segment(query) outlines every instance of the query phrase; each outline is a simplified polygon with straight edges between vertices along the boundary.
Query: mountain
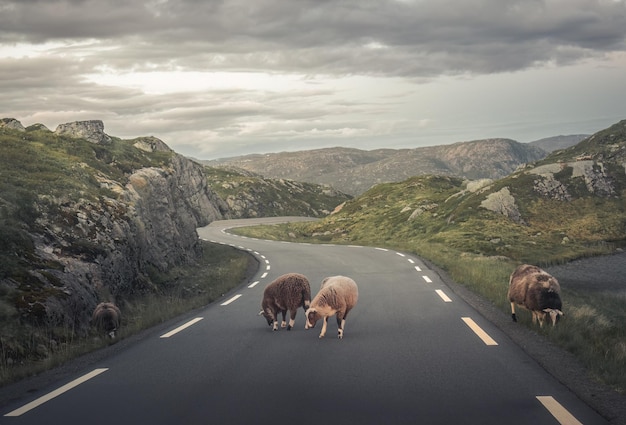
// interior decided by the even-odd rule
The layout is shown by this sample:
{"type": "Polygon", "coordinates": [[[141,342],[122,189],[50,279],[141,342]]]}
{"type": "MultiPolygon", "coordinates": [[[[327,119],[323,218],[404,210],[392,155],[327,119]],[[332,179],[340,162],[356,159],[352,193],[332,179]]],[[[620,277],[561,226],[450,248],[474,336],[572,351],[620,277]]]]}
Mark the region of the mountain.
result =
{"type": "Polygon", "coordinates": [[[496,179],[504,177],[514,171],[518,166],[543,158],[547,153],[540,148],[508,139],[487,139],[446,145],[425,147],[410,149],[380,149],[368,151],[350,148],[330,148],[304,151],[249,155],[201,162],[210,166],[246,170],[270,178],[286,178],[298,181],[329,185],[342,192],[352,195],[359,195],[376,184],[401,181],[411,176],[429,174],[456,176],[471,179],[479,179],[483,178],[496,179]]]}
{"type": "Polygon", "coordinates": [[[589,136],[585,134],[578,134],[574,135],[563,135],[550,137],[537,140],[529,143],[531,145],[539,148],[549,153],[556,150],[565,149],[574,145],[578,143],[589,136]]]}

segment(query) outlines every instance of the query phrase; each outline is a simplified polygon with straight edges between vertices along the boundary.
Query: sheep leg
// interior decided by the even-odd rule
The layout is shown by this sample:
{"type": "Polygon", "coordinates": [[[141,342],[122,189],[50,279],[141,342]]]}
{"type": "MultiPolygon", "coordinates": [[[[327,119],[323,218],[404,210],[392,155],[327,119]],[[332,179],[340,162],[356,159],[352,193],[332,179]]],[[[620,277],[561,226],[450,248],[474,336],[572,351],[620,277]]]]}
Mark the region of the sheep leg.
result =
{"type": "Polygon", "coordinates": [[[295,323],[295,319],[297,311],[297,309],[295,310],[290,310],[290,318],[289,323],[287,327],[287,330],[291,330],[293,327],[295,323]]]}
{"type": "Polygon", "coordinates": [[[513,322],[517,322],[517,320],[515,310],[515,303],[513,302],[511,302],[511,311],[512,311],[511,315],[513,322]]]}
{"type": "Polygon", "coordinates": [[[281,311],[282,317],[281,328],[285,328],[287,326],[286,321],[286,311],[288,310],[283,310],[281,311]]]}
{"type": "Polygon", "coordinates": [[[322,328],[320,333],[319,338],[323,338],[325,335],[327,327],[327,319],[326,315],[323,319],[323,323],[322,328]]]}
{"type": "Polygon", "coordinates": [[[343,338],[343,334],[346,320],[344,319],[339,320],[338,318],[338,338],[341,339],[343,338]]]}

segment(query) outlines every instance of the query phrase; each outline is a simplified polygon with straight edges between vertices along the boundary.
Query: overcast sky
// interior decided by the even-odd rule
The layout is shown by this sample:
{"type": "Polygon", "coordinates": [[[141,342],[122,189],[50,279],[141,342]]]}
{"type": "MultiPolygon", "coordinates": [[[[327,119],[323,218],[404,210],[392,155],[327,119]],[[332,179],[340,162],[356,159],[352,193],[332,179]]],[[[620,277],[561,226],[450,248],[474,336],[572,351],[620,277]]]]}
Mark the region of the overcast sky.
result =
{"type": "Polygon", "coordinates": [[[153,135],[161,139],[177,152],[202,159],[337,146],[366,149],[412,147],[500,137],[526,142],[563,134],[591,134],[626,118],[626,0],[136,0],[0,0],[0,118],[16,118],[25,126],[41,122],[53,131],[59,123],[92,119],[103,120],[106,134],[124,138],[153,135]]]}

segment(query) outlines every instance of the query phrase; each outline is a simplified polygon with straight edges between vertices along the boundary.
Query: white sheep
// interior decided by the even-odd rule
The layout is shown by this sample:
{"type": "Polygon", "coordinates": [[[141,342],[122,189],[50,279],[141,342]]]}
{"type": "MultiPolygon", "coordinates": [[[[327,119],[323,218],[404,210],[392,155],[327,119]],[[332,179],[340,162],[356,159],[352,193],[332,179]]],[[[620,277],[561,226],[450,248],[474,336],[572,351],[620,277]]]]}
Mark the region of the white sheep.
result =
{"type": "Polygon", "coordinates": [[[511,304],[512,320],[516,322],[515,304],[525,307],[532,312],[532,323],[539,322],[540,327],[542,327],[545,319],[549,316],[554,327],[558,318],[563,315],[562,309],[562,302],[560,296],[560,286],[557,279],[537,266],[525,264],[517,267],[511,275],[509,282],[508,298],[511,304]]]}
{"type": "Polygon", "coordinates": [[[262,310],[258,313],[266,318],[268,325],[273,326],[274,331],[278,330],[278,312],[282,313],[282,319],[281,328],[287,327],[288,331],[294,326],[297,310],[300,306],[306,311],[310,305],[311,299],[311,293],[309,281],[304,275],[297,273],[288,273],[278,277],[265,288],[261,304],[262,310]],[[290,318],[289,325],[286,324],[286,313],[288,309],[290,312],[290,318]]]}
{"type": "Polygon", "coordinates": [[[322,282],[320,290],[312,301],[310,307],[306,312],[306,329],[313,328],[319,319],[323,319],[323,325],[320,333],[319,338],[324,338],[326,331],[328,317],[336,314],[338,329],[338,338],[342,340],[344,331],[346,318],[351,309],[355,306],[358,300],[358,287],[354,280],[348,277],[342,276],[333,276],[325,278],[322,282]]]}

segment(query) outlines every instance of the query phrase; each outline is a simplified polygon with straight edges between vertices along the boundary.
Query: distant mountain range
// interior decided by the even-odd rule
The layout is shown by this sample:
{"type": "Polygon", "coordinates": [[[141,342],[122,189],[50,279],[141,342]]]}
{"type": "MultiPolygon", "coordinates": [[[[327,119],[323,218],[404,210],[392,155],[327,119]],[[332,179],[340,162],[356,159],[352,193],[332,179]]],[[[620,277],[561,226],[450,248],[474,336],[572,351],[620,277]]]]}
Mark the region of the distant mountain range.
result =
{"type": "Polygon", "coordinates": [[[287,179],[304,182],[329,185],[342,192],[352,195],[359,195],[376,184],[401,181],[412,176],[430,174],[453,176],[475,180],[486,178],[495,180],[507,176],[516,170],[520,165],[536,161],[545,157],[552,151],[572,146],[584,139],[587,135],[571,135],[548,138],[529,143],[520,143],[510,139],[496,138],[409,149],[387,149],[365,150],[339,147],[302,151],[247,155],[200,162],[209,166],[251,172],[267,178],[287,179]]]}

